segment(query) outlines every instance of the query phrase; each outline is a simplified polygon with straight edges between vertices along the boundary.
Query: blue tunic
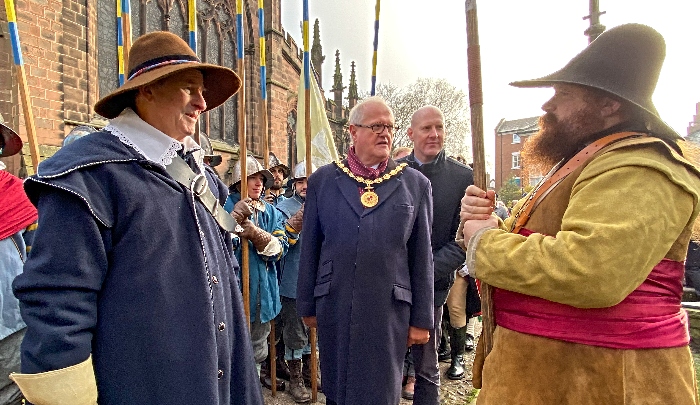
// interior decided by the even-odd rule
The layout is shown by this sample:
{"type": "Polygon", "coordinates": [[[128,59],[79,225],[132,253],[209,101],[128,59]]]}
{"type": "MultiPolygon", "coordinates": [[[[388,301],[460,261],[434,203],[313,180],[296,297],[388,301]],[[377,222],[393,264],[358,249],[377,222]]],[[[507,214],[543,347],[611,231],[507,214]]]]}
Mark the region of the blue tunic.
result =
{"type": "MultiPolygon", "coordinates": [[[[15,279],[13,286],[28,328],[22,347],[22,372],[35,373],[58,369],[80,363],[92,353],[100,404],[223,404],[263,404],[235,270],[239,267],[233,255],[230,234],[222,229],[191,192],[172,179],[160,165],[146,159],[108,132],[96,132],[69,144],[39,166],[38,174],[24,183],[27,194],[39,210],[39,225],[24,273],[15,279]]],[[[207,169],[210,188],[221,204],[228,195],[225,186],[207,169]]]]}
{"type": "MultiPolygon", "coordinates": [[[[260,323],[265,323],[275,318],[281,309],[281,305],[277,275],[276,262],[286,254],[289,245],[284,230],[283,218],[280,212],[268,202],[261,200],[264,204],[266,211],[254,213],[252,219],[257,226],[279,240],[281,247],[281,252],[274,256],[267,256],[258,254],[252,242],[248,240],[249,248],[250,312],[250,323],[254,322],[257,316],[257,303],[260,302],[260,323]]],[[[240,193],[236,192],[229,196],[224,207],[229,213],[233,207],[240,199],[240,193]]],[[[236,258],[241,262],[241,251],[240,244],[236,244],[235,251],[236,258]]]]}

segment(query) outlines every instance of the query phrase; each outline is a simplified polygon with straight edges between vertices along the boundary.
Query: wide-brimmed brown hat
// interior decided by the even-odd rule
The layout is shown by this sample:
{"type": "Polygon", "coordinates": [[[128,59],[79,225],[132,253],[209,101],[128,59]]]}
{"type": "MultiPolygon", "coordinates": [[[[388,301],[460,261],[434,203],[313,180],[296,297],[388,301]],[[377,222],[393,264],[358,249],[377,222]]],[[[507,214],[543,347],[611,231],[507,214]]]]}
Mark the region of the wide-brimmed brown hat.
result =
{"type": "Polygon", "coordinates": [[[22,149],[23,143],[21,139],[18,134],[4,124],[0,123],[0,134],[2,137],[2,145],[0,145],[0,157],[6,157],[14,155],[18,153],[22,149]]]}
{"type": "Polygon", "coordinates": [[[94,108],[97,113],[109,119],[117,117],[126,107],[132,106],[134,97],[134,91],[140,87],[149,84],[186,69],[194,68],[200,70],[204,77],[204,85],[206,90],[203,95],[207,105],[207,111],[220,105],[240,89],[240,78],[233,70],[217,65],[202,63],[185,41],[173,33],[162,31],[158,31],[141,36],[133,43],[128,56],[128,79],[123,85],[97,102],[94,108]]]}
{"type": "Polygon", "coordinates": [[[651,27],[640,24],[625,24],[613,28],[603,33],[559,71],[537,79],[518,81],[509,84],[516,87],[550,87],[557,83],[565,83],[576,84],[600,89],[630,102],[645,111],[652,126],[651,130],[657,135],[672,139],[681,139],[680,135],[661,119],[653,103],[652,98],[664,60],[666,50],[664,38],[651,27]]]}

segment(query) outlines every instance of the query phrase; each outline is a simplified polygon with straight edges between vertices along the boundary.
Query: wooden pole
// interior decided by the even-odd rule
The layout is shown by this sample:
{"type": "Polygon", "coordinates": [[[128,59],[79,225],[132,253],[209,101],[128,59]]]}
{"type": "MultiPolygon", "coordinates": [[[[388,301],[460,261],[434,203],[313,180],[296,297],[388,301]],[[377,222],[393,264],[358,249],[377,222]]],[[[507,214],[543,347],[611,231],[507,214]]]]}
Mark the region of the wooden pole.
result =
{"type": "Polygon", "coordinates": [[[132,42],[131,33],[130,5],[130,0],[122,0],[122,15],[121,15],[123,31],[122,33],[123,37],[123,63],[128,71],[128,56],[132,42]]]}
{"type": "MultiPolygon", "coordinates": [[[[485,191],[488,187],[486,175],[484,145],[483,122],[483,104],[482,81],[478,28],[477,7],[476,0],[466,0],[467,40],[469,91],[471,118],[471,127],[473,158],[474,180],[475,185],[485,191]]],[[[495,329],[495,324],[493,316],[493,289],[488,284],[481,282],[480,286],[483,326],[481,339],[484,339],[485,356],[489,353],[493,345],[493,333],[495,329]]]]}
{"type": "MultiPolygon", "coordinates": [[[[264,0],[258,0],[259,41],[260,65],[261,104],[261,133],[263,142],[263,163],[265,168],[269,169],[269,153],[267,109],[266,74],[266,51],[264,31],[264,0]]],[[[275,320],[270,320],[269,351],[271,390],[273,398],[277,392],[276,359],[277,355],[276,350],[276,331],[275,320]]]]}
{"type": "MultiPolygon", "coordinates": [[[[308,0],[303,0],[303,30],[305,90],[304,97],[305,114],[304,118],[305,126],[305,161],[307,180],[312,171],[311,138],[310,98],[310,78],[309,31],[309,23],[308,0]]],[[[311,350],[311,362],[310,366],[311,376],[311,390],[312,388],[311,402],[316,404],[318,395],[317,379],[318,369],[318,360],[316,350],[316,345],[317,335],[316,328],[309,328],[309,343],[311,350]]]]}
{"type": "Polygon", "coordinates": [[[8,22],[13,55],[18,77],[20,94],[31,157],[34,170],[34,173],[37,173],[40,157],[32,108],[23,60],[17,25],[15,9],[13,0],[5,0],[6,13],[8,22]]]}
{"type": "Polygon", "coordinates": [[[376,0],[375,11],[375,20],[374,33],[373,52],[372,67],[371,90],[371,96],[374,96],[376,92],[376,71],[378,56],[378,40],[379,28],[380,6],[380,0],[376,0]]]}
{"type": "MultiPolygon", "coordinates": [[[[241,86],[238,92],[238,128],[239,150],[239,159],[241,178],[240,177],[241,199],[247,198],[248,194],[247,185],[247,150],[245,106],[245,78],[243,29],[242,6],[243,0],[236,0],[237,54],[237,69],[241,82],[241,86]]],[[[241,237],[241,261],[242,283],[242,292],[244,304],[244,309],[247,319],[249,329],[250,327],[250,289],[249,266],[249,248],[247,239],[241,237]]]]}
{"type": "MultiPolygon", "coordinates": [[[[196,17],[197,7],[196,0],[188,0],[188,32],[189,30],[188,42],[190,47],[196,55],[197,53],[197,21],[196,17]]],[[[200,134],[200,124],[201,123],[197,122],[193,138],[197,144],[201,145],[200,134]]],[[[130,0],[123,0],[128,1],[130,0]]]]}

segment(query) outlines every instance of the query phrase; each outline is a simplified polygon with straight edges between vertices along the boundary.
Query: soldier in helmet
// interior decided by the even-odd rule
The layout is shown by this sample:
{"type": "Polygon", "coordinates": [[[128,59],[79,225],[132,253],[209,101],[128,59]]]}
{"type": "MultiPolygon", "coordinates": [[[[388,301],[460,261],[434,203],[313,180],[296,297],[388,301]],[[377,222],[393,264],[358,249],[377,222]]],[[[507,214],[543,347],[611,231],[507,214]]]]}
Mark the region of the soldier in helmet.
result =
{"type": "MultiPolygon", "coordinates": [[[[260,372],[261,363],[266,359],[268,352],[267,340],[270,332],[270,323],[279,313],[281,309],[277,272],[275,264],[286,252],[289,246],[287,236],[285,232],[282,214],[262,197],[265,186],[269,185],[273,180],[271,173],[267,170],[253,157],[249,155],[246,160],[247,172],[247,196],[241,198],[241,175],[240,160],[235,164],[233,178],[234,184],[230,187],[231,192],[224,207],[244,229],[239,235],[248,241],[249,246],[250,304],[250,329],[255,361],[260,372]],[[252,210],[252,215],[246,214],[252,210]]],[[[240,242],[234,251],[240,263],[242,251],[240,242]]]]}
{"type": "MultiPolygon", "coordinates": [[[[200,145],[202,149],[203,155],[203,162],[212,168],[214,168],[222,163],[222,156],[218,154],[215,154],[210,140],[204,132],[199,134],[200,141],[200,145]]],[[[216,171],[216,169],[213,170],[216,171]]]]}
{"type": "MultiPolygon", "coordinates": [[[[283,326],[282,334],[284,339],[284,359],[288,364],[290,372],[290,394],[298,404],[310,401],[310,395],[304,384],[305,377],[308,382],[310,375],[309,369],[311,348],[308,343],[308,329],[303,323],[296,310],[296,303],[297,281],[299,270],[299,261],[301,249],[301,240],[302,224],[307,185],[306,162],[302,161],[296,165],[290,180],[293,193],[291,197],[280,202],[277,207],[285,219],[285,229],[289,243],[289,251],[279,263],[281,271],[280,292],[282,307],[280,316],[283,326]]],[[[316,167],[312,165],[312,172],[316,167]]]]}
{"type": "Polygon", "coordinates": [[[284,179],[288,177],[290,173],[290,168],[281,163],[277,157],[272,152],[269,155],[269,170],[273,177],[273,181],[267,189],[264,198],[264,199],[276,207],[281,201],[285,199],[284,193],[285,191],[283,187],[284,179]]]}

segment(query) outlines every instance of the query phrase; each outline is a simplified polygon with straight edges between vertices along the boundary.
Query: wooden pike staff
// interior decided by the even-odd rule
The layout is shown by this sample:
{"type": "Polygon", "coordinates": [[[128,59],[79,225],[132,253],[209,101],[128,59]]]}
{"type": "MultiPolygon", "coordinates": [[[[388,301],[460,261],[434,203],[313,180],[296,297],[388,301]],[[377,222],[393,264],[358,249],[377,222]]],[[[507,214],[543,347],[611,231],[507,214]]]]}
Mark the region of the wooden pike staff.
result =
{"type": "MultiPolygon", "coordinates": [[[[236,22],[237,44],[237,68],[241,83],[238,93],[238,127],[241,198],[247,198],[247,151],[245,105],[245,73],[244,60],[243,21],[242,12],[243,0],[236,0],[236,22]]],[[[244,309],[247,319],[248,326],[250,329],[250,288],[249,265],[249,248],[247,239],[241,237],[241,257],[242,289],[244,309]]]]}
{"type": "Polygon", "coordinates": [[[122,57],[124,66],[128,68],[128,56],[132,42],[131,33],[130,3],[130,0],[121,0],[121,6],[122,4],[121,13],[122,29],[123,53],[122,57]]]}
{"type": "MultiPolygon", "coordinates": [[[[312,171],[311,136],[310,97],[310,76],[309,33],[309,23],[308,0],[303,0],[303,18],[304,74],[305,92],[304,96],[305,116],[305,156],[306,174],[307,180],[312,171]]],[[[309,343],[311,350],[311,387],[312,391],[311,402],[316,404],[318,393],[317,379],[318,371],[318,361],[316,349],[317,333],[316,328],[310,328],[309,333],[309,343]]]]}
{"type": "Polygon", "coordinates": [[[17,25],[15,9],[13,0],[5,0],[6,13],[8,22],[14,61],[17,71],[21,99],[30,151],[34,172],[37,173],[40,156],[33,114],[22,54],[17,25]]]}
{"type": "MultiPolygon", "coordinates": [[[[483,104],[482,81],[479,38],[476,0],[466,0],[466,16],[468,48],[467,46],[468,60],[469,95],[470,102],[474,179],[475,185],[483,190],[487,190],[487,184],[485,164],[483,125],[483,104]]],[[[493,316],[493,310],[492,287],[485,283],[481,282],[480,287],[483,325],[481,338],[484,342],[485,356],[491,351],[493,344],[493,333],[495,329],[495,324],[493,316]]]]}
{"type": "MultiPolygon", "coordinates": [[[[270,169],[269,152],[268,128],[267,107],[266,74],[266,55],[264,17],[264,0],[258,0],[258,8],[260,60],[261,107],[261,132],[263,140],[263,162],[265,168],[270,169]]],[[[269,347],[269,353],[271,389],[272,397],[276,396],[277,390],[276,383],[277,379],[276,374],[276,333],[275,322],[273,318],[270,322],[269,347]]]]}
{"type": "MultiPolygon", "coordinates": [[[[188,0],[188,27],[189,31],[188,42],[190,47],[196,55],[197,53],[197,32],[196,9],[196,0],[188,0]]],[[[200,126],[198,121],[197,123],[193,138],[196,143],[201,145],[200,138],[200,126]]],[[[128,1],[130,0],[123,0],[128,1]]]]}

